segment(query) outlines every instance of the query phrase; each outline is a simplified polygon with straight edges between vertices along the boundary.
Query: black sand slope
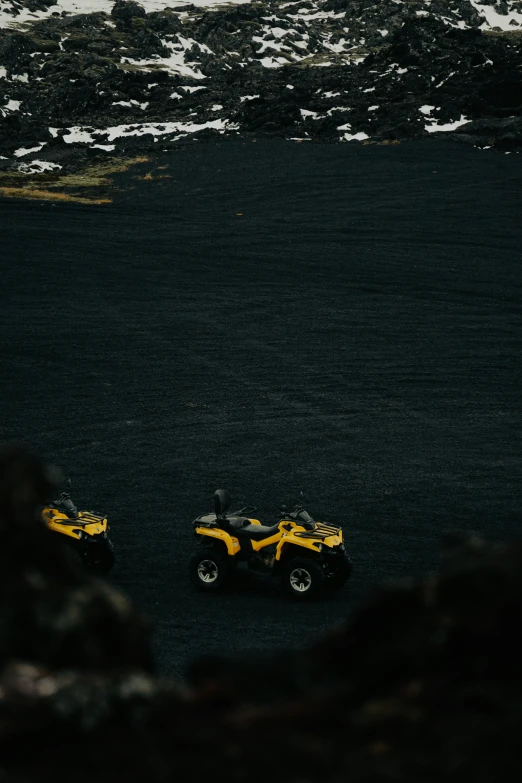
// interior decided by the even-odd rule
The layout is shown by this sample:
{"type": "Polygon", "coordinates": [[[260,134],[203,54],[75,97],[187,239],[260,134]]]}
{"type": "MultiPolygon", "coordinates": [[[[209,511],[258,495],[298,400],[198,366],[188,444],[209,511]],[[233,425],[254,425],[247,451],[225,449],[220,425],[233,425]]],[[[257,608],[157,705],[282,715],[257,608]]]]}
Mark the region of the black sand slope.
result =
{"type": "Polygon", "coordinates": [[[67,472],[78,504],[108,512],[120,558],[113,578],[154,621],[160,669],[179,674],[187,660],[202,652],[300,645],[344,618],[373,585],[382,580],[427,572],[436,567],[442,531],[454,528],[477,530],[500,541],[518,536],[522,519],[521,376],[521,164],[519,159],[453,144],[414,143],[389,147],[233,142],[182,147],[157,162],[165,180],[133,180],[136,171],[116,177],[112,205],[98,206],[1,201],[1,439],[24,439],[67,472]],[[351,587],[332,602],[295,607],[264,586],[212,599],[192,593],[185,571],[192,544],[191,519],[208,508],[216,487],[227,487],[237,504],[257,503],[259,517],[273,522],[279,502],[293,503],[302,488],[308,509],[318,518],[341,523],[357,567],[351,587]]]}

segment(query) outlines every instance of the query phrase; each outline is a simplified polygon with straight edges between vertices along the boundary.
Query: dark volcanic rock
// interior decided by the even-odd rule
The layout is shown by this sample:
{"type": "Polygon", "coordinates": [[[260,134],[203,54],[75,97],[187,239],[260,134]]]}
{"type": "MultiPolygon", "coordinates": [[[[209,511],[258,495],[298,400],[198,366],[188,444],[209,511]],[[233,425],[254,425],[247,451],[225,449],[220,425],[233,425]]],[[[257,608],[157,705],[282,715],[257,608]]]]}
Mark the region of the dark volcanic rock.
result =
{"type": "Polygon", "coordinates": [[[138,3],[133,0],[116,0],[110,15],[116,21],[116,26],[120,29],[132,29],[140,23],[133,20],[144,20],[146,16],[145,9],[138,3]]]}
{"type": "MultiPolygon", "coordinates": [[[[109,14],[50,17],[33,24],[26,31],[0,30],[0,67],[5,69],[3,109],[0,101],[0,137],[4,152],[11,154],[34,132],[31,148],[49,138],[49,126],[97,128],[95,136],[81,144],[108,144],[106,128],[139,123],[148,127],[131,141],[136,149],[154,149],[154,137],[161,136],[166,144],[189,134],[255,134],[331,142],[358,139],[378,142],[440,135],[439,128],[449,125],[461,141],[503,149],[518,145],[518,125],[513,125],[508,139],[502,129],[490,131],[487,145],[472,122],[489,119],[489,129],[495,129],[496,121],[522,115],[522,34],[481,29],[484,19],[468,0],[398,3],[393,0],[320,0],[287,4],[272,0],[209,10],[188,6],[149,13],[136,1],[118,0],[109,14]]],[[[499,13],[519,8],[512,4],[494,4],[499,13]]],[[[123,142],[112,132],[116,155],[123,142]]],[[[14,159],[6,165],[16,168],[20,163],[14,159]]]]}

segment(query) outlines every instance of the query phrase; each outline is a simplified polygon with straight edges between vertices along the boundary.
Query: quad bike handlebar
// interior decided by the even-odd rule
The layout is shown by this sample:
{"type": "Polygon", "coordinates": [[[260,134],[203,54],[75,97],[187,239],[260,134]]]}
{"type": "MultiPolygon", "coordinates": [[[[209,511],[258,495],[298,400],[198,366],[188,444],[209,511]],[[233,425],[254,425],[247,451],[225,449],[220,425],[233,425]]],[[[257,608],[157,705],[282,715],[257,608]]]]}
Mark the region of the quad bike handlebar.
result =
{"type": "Polygon", "coordinates": [[[280,513],[281,513],[288,516],[296,516],[299,512],[304,511],[303,507],[299,504],[295,504],[294,508],[295,509],[291,512],[288,511],[288,507],[285,505],[281,505],[280,508],[280,513]]]}
{"type": "Polygon", "coordinates": [[[57,508],[64,509],[66,514],[71,518],[76,516],[78,513],[77,507],[72,500],[70,494],[66,492],[61,492],[59,499],[55,501],[51,501],[51,505],[57,508]]]}
{"type": "Polygon", "coordinates": [[[280,508],[280,514],[285,517],[292,519],[303,525],[307,529],[311,530],[315,528],[315,523],[313,519],[304,508],[299,504],[294,505],[294,511],[290,512],[284,504],[280,508]]]}

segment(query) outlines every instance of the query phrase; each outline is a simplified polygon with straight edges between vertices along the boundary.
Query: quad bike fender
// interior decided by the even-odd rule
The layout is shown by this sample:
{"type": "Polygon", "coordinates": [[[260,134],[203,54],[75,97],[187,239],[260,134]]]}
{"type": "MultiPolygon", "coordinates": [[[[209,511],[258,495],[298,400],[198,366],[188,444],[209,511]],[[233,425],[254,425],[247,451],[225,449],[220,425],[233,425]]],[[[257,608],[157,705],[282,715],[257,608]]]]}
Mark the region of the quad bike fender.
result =
{"type": "Polygon", "coordinates": [[[70,538],[76,540],[80,540],[80,536],[81,528],[76,528],[66,527],[62,525],[51,522],[47,524],[48,529],[70,538]]]}
{"type": "Polygon", "coordinates": [[[309,540],[296,537],[291,534],[284,535],[277,545],[275,559],[276,562],[281,562],[287,552],[291,548],[295,553],[297,549],[304,554],[307,549],[311,553],[318,554],[320,551],[317,545],[323,542],[315,540],[309,540]]]}
{"type": "Polygon", "coordinates": [[[296,547],[302,552],[307,549],[310,554],[315,553],[320,553],[323,546],[330,547],[335,547],[343,543],[343,535],[341,529],[338,533],[327,536],[321,536],[306,538],[301,535],[295,535],[303,531],[299,530],[291,530],[283,533],[276,550],[276,562],[281,561],[284,556],[285,551],[290,547],[294,548],[294,552],[296,547]]]}
{"type": "Polygon", "coordinates": [[[322,543],[323,543],[328,546],[332,547],[337,546],[343,543],[343,537],[342,532],[338,535],[333,535],[328,537],[324,539],[322,543]]]}
{"type": "Polygon", "coordinates": [[[195,530],[196,535],[207,538],[216,539],[221,540],[224,544],[226,546],[227,552],[230,556],[234,556],[240,551],[240,545],[238,539],[225,531],[220,529],[211,529],[204,527],[196,527],[195,530]]]}
{"type": "Polygon", "coordinates": [[[87,512],[79,512],[78,517],[80,524],[74,519],[70,519],[65,515],[51,508],[45,508],[42,513],[42,518],[48,529],[73,539],[79,539],[81,534],[88,536],[96,536],[107,532],[109,528],[107,518],[87,512]]]}
{"type": "Polygon", "coordinates": [[[80,538],[82,534],[88,537],[92,536],[96,536],[107,532],[108,526],[106,520],[102,523],[87,524],[81,526],[76,526],[68,520],[58,517],[55,518],[44,515],[44,520],[46,525],[49,530],[59,533],[59,534],[76,540],[80,538]]]}
{"type": "Polygon", "coordinates": [[[279,532],[274,535],[268,538],[259,541],[251,540],[251,544],[254,551],[258,551],[262,550],[271,545],[275,544],[279,542],[281,538],[281,532],[279,532]]]}
{"type": "Polygon", "coordinates": [[[329,535],[324,535],[321,530],[316,536],[313,531],[303,537],[303,529],[299,529],[288,532],[283,536],[282,541],[295,544],[301,547],[316,549],[318,544],[322,544],[331,547],[337,546],[343,543],[343,533],[341,529],[338,533],[333,533],[329,535]]]}

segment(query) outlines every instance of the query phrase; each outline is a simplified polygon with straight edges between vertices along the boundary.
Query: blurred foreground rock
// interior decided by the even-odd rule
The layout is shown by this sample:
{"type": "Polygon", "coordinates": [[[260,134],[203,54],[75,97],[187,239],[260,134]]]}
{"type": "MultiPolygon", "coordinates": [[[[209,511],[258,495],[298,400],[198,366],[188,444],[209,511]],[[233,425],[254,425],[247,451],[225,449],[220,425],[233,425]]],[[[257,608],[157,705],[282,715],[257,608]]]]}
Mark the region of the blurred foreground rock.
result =
{"type": "Polygon", "coordinates": [[[521,767],[522,691],[522,543],[498,549],[474,537],[449,547],[443,575],[417,583],[404,582],[377,590],[349,623],[301,653],[280,652],[268,657],[199,659],[188,668],[189,688],[154,677],[146,624],[122,596],[111,587],[75,570],[53,546],[28,509],[39,505],[52,483],[38,459],[14,448],[0,459],[1,582],[0,765],[3,780],[24,783],[40,780],[108,781],[120,777],[128,781],[205,781],[216,776],[231,781],[342,781],[371,782],[470,781],[485,783],[516,779],[521,767]]]}

